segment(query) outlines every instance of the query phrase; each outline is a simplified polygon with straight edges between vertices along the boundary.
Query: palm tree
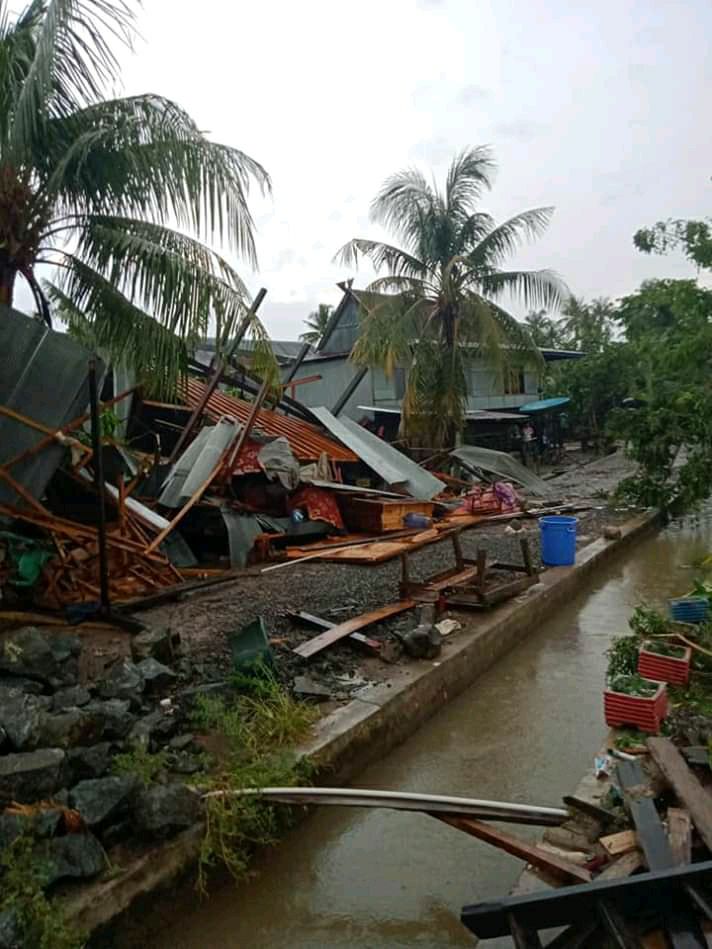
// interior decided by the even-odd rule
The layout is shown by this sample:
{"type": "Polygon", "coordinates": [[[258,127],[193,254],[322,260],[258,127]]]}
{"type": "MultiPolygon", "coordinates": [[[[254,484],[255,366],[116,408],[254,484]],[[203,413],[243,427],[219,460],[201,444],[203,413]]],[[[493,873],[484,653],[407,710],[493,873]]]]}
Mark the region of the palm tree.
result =
{"type": "Polygon", "coordinates": [[[616,317],[616,305],[606,298],[596,298],[587,304],[583,299],[572,296],[564,302],[562,309],[563,318],[561,328],[569,346],[588,353],[599,352],[612,340],[614,321],[616,317]]]}
{"type": "Polygon", "coordinates": [[[317,310],[311,313],[305,321],[306,326],[310,328],[300,335],[300,339],[313,345],[317,345],[323,336],[332,314],[333,307],[326,304],[319,304],[317,310]]]}
{"type": "Polygon", "coordinates": [[[561,328],[558,322],[547,314],[547,310],[542,309],[530,311],[525,318],[525,323],[533,339],[537,346],[545,348],[555,348],[559,346],[561,342],[561,328]]]}
{"type": "MultiPolygon", "coordinates": [[[[170,388],[186,365],[189,343],[206,333],[212,318],[221,339],[227,338],[246,309],[248,292],[233,266],[204,243],[214,237],[253,265],[256,259],[252,221],[246,200],[252,182],[267,191],[271,185],[264,169],[242,151],[209,141],[186,112],[169,99],[153,94],[106,99],[119,77],[115,43],[131,44],[135,32],[131,0],[35,0],[14,20],[0,0],[0,303],[11,305],[18,275],[29,283],[39,313],[49,324],[51,300],[62,319],[112,357],[129,363],[153,391],[170,388]],[[52,280],[41,286],[37,273],[38,264],[49,265],[52,280]]],[[[252,320],[252,329],[263,349],[267,342],[259,322],[252,320]]]]}
{"type": "Polygon", "coordinates": [[[501,270],[504,259],[516,249],[523,237],[535,237],[548,224],[552,209],[540,208],[524,212],[497,226],[490,215],[475,208],[484,190],[490,188],[494,164],[488,147],[464,150],[451,162],[443,191],[416,170],[406,169],[387,179],[371,205],[371,220],[394,232],[403,247],[368,239],[353,239],[338,252],[337,259],[347,266],[357,265],[360,254],[369,258],[378,273],[384,267],[389,275],[377,278],[361,296],[366,313],[352,357],[357,364],[382,367],[389,375],[398,365],[409,369],[402,409],[404,434],[412,444],[418,442],[432,448],[452,446],[463,426],[467,387],[466,368],[476,357],[483,357],[501,369],[513,361],[539,363],[541,358],[527,329],[508,312],[500,301],[510,295],[520,296],[527,306],[557,307],[565,289],[550,271],[501,270]]]}

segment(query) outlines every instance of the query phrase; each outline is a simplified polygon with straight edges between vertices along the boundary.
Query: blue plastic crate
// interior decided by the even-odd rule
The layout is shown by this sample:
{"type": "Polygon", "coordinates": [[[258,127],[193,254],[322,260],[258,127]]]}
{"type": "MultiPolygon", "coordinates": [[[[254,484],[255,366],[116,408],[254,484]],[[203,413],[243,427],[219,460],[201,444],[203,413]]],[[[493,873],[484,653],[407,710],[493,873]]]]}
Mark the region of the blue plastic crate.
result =
{"type": "Polygon", "coordinates": [[[672,619],[679,622],[696,623],[701,623],[706,621],[708,617],[710,607],[709,600],[705,597],[693,596],[695,597],[686,597],[670,600],[669,605],[672,619]]]}

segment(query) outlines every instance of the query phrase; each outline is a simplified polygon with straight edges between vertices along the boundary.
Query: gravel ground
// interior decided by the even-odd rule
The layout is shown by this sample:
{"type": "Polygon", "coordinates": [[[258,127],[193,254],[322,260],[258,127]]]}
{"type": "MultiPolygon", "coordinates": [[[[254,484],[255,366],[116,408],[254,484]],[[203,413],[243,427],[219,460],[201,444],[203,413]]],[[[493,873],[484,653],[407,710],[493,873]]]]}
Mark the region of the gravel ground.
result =
{"type": "MultiPolygon", "coordinates": [[[[214,681],[229,675],[230,663],[227,635],[261,616],[273,643],[277,666],[285,681],[308,669],[290,650],[317,632],[314,628],[295,623],[286,615],[288,611],[303,610],[337,623],[399,599],[400,560],[369,567],[324,562],[297,564],[263,574],[255,568],[235,582],[175,603],[144,612],[142,619],[153,625],[167,625],[179,632],[192,665],[194,681],[214,681]]],[[[310,677],[327,682],[334,693],[343,699],[362,683],[364,671],[369,681],[388,677],[390,667],[375,660],[366,660],[346,641],[332,646],[307,664],[310,677]],[[352,676],[352,682],[343,682],[343,676],[352,676]]],[[[539,529],[536,521],[524,519],[518,535],[507,532],[507,524],[492,525],[489,529],[474,529],[461,535],[464,557],[474,558],[482,546],[488,551],[488,559],[521,563],[520,537],[527,536],[534,561],[540,565],[539,529]]],[[[425,548],[411,556],[411,578],[418,581],[455,565],[452,546],[446,542],[425,548]]],[[[598,509],[579,514],[578,543],[579,547],[599,537],[602,524],[613,524],[630,516],[628,511],[611,512],[598,502],[598,509]]],[[[378,639],[409,631],[415,624],[415,614],[411,611],[365,631],[370,637],[378,639]]]]}

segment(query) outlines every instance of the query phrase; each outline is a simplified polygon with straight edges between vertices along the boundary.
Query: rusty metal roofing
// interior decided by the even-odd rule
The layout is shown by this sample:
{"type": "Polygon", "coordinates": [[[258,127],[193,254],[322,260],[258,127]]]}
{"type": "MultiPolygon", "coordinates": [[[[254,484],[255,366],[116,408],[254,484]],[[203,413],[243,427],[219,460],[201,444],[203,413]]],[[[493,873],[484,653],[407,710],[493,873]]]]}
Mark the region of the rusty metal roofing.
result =
{"type": "MultiPolygon", "coordinates": [[[[317,460],[323,451],[331,461],[348,462],[358,461],[357,456],[349,449],[324,434],[315,426],[301,420],[279,414],[267,409],[259,410],[255,426],[266,434],[274,436],[286,436],[295,455],[301,461],[310,461],[317,460]]],[[[208,417],[216,421],[221,415],[233,415],[241,424],[246,421],[250,412],[252,403],[216,390],[209,398],[205,411],[208,417]]],[[[193,410],[203,398],[206,389],[205,385],[195,378],[189,377],[186,383],[184,402],[193,410]]]]}

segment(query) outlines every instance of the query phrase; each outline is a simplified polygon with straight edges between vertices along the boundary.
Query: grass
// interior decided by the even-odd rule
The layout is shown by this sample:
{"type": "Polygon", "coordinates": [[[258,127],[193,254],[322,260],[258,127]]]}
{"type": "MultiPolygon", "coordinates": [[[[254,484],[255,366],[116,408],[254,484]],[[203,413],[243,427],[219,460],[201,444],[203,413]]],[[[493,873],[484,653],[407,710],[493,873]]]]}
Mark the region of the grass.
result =
{"type": "Polygon", "coordinates": [[[618,729],[614,744],[615,748],[622,751],[628,751],[646,748],[646,740],[647,736],[643,733],[636,729],[631,728],[629,729],[618,729]]]}
{"type": "Polygon", "coordinates": [[[9,912],[15,915],[21,935],[23,946],[34,949],[81,949],[87,944],[84,936],[68,922],[60,905],[43,891],[49,876],[46,867],[38,861],[34,852],[35,840],[31,835],[22,835],[0,853],[0,912],[9,912]]]}
{"type": "Polygon", "coordinates": [[[210,868],[223,864],[237,881],[248,877],[252,853],[256,847],[275,844],[293,820],[293,812],[286,808],[269,806],[255,797],[244,797],[231,793],[240,789],[273,786],[294,786],[308,782],[310,768],[305,761],[298,761],[293,751],[294,746],[307,735],[318,714],[314,708],[296,701],[286,692],[270,669],[261,665],[255,676],[238,676],[234,683],[240,690],[230,702],[213,696],[200,696],[195,704],[194,723],[198,728],[219,734],[225,740],[227,753],[214,774],[202,778],[199,786],[202,791],[220,791],[225,793],[206,799],[206,828],[200,855],[198,886],[205,893],[210,868]]]}
{"type": "Polygon", "coordinates": [[[159,775],[166,767],[169,756],[166,750],[155,753],[151,753],[142,743],[137,743],[131,750],[114,756],[112,763],[112,770],[115,775],[124,776],[137,776],[145,787],[154,783],[159,775]]]}

